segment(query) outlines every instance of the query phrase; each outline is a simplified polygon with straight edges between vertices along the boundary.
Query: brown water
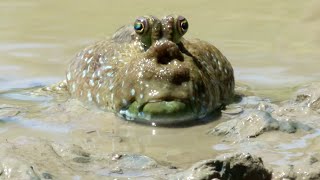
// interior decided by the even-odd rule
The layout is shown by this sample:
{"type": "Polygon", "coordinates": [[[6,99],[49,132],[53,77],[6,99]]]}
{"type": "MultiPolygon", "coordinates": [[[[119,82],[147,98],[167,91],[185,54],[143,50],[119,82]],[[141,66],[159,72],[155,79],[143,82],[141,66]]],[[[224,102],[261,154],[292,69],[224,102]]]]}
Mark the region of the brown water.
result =
{"type": "MultiPolygon", "coordinates": [[[[316,1],[287,0],[279,1],[264,0],[256,1],[245,0],[240,2],[236,0],[216,1],[209,0],[189,1],[173,1],[169,0],[157,1],[146,1],[142,0],[130,1],[121,0],[113,1],[94,0],[88,1],[65,0],[45,1],[31,0],[27,1],[15,0],[1,0],[0,5],[0,83],[0,104],[23,107],[29,109],[24,112],[25,119],[11,122],[0,127],[1,140],[10,139],[24,135],[34,137],[42,137],[59,141],[70,141],[81,143],[86,139],[94,137],[95,141],[90,144],[96,148],[108,152],[119,151],[143,153],[160,161],[165,161],[181,167],[185,167],[196,161],[215,156],[227,147],[219,146],[219,137],[207,136],[204,132],[216,125],[220,121],[215,121],[205,125],[183,128],[168,128],[148,127],[125,122],[109,113],[98,112],[100,110],[87,111],[78,104],[63,103],[60,108],[55,99],[49,96],[33,96],[10,92],[18,87],[23,89],[38,86],[48,85],[63,80],[68,61],[78,51],[85,46],[113,33],[120,26],[128,23],[132,23],[137,16],[149,14],[161,17],[172,13],[184,15],[188,20],[190,27],[186,37],[195,37],[211,42],[221,50],[233,65],[235,72],[236,80],[249,85],[258,96],[263,96],[275,101],[288,99],[296,86],[318,80],[320,76],[320,13],[320,4],[316,1]]],[[[275,159],[268,159],[269,163],[275,159]]]]}

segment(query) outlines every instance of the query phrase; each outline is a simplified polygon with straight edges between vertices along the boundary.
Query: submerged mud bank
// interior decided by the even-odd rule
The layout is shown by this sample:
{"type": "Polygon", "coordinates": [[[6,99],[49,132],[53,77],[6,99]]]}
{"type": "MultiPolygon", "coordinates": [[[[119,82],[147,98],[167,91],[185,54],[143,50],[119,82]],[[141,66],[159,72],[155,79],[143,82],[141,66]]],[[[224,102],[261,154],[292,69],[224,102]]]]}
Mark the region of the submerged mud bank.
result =
{"type": "Polygon", "coordinates": [[[35,108],[4,105],[0,106],[0,131],[1,135],[0,150],[0,178],[5,179],[126,179],[261,179],[320,179],[320,156],[319,152],[320,128],[319,100],[320,96],[320,83],[313,83],[299,89],[291,99],[278,103],[251,95],[245,96],[238,102],[227,107],[217,119],[209,123],[192,127],[180,128],[162,128],[145,126],[123,121],[110,114],[84,106],[81,102],[70,100],[66,101],[61,99],[54,103],[48,100],[46,108],[35,108]]]}

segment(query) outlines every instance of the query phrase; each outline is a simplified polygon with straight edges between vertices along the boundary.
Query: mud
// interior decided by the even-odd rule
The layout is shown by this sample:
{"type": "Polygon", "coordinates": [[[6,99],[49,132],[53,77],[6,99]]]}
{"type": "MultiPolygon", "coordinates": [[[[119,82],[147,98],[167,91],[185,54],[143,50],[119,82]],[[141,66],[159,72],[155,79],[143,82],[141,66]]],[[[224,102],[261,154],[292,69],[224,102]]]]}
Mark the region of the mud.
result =
{"type": "Polygon", "coordinates": [[[153,159],[142,155],[134,154],[128,154],[120,153],[108,154],[96,152],[93,152],[84,147],[84,149],[80,146],[72,144],[60,144],[43,139],[39,139],[24,137],[20,137],[12,141],[1,143],[1,177],[5,179],[83,179],[97,179],[105,177],[114,178],[125,178],[164,177],[165,174],[171,171],[169,168],[158,165],[153,159]]]}
{"type": "Polygon", "coordinates": [[[241,139],[249,138],[253,138],[258,136],[266,132],[273,131],[280,131],[288,133],[294,133],[299,130],[306,131],[310,131],[314,129],[308,125],[303,123],[296,120],[281,120],[275,115],[271,114],[279,108],[277,106],[263,100],[259,100],[255,97],[244,97],[242,101],[236,106],[232,107],[232,105],[226,108],[230,108],[231,110],[227,109],[224,113],[230,117],[231,119],[225,122],[221,123],[215,127],[207,133],[222,136],[229,136],[233,137],[236,136],[241,139]],[[232,112],[231,116],[229,112],[234,108],[237,109],[242,109],[240,113],[232,112]],[[250,104],[250,102],[256,101],[259,104],[250,104]],[[240,114],[237,117],[236,114],[240,114]]]}
{"type": "Polygon", "coordinates": [[[71,179],[88,178],[92,179],[107,178],[124,179],[128,178],[133,179],[210,179],[214,178],[221,179],[270,179],[271,175],[271,171],[265,168],[261,159],[257,157],[254,157],[249,154],[239,154],[223,156],[216,159],[205,160],[194,164],[191,168],[184,170],[171,166],[165,166],[146,156],[137,154],[117,153],[108,154],[106,153],[91,151],[86,147],[72,144],[59,144],[42,139],[37,139],[25,137],[20,137],[12,141],[1,143],[2,148],[0,154],[2,158],[0,162],[1,166],[1,177],[5,179],[71,179]]]}
{"type": "MultiPolygon", "coordinates": [[[[201,151],[195,154],[203,153],[201,157],[187,163],[180,163],[184,160],[170,160],[155,154],[147,150],[135,150],[134,139],[142,136],[135,134],[139,131],[143,133],[153,128],[115,118],[108,122],[101,120],[107,117],[115,115],[98,110],[94,107],[84,106],[81,102],[60,97],[60,103],[48,101],[48,108],[40,109],[2,105],[0,113],[0,130],[7,136],[2,136],[0,147],[0,178],[5,179],[134,179],[289,179],[320,179],[318,144],[320,134],[319,125],[320,116],[318,102],[320,98],[320,83],[313,83],[299,88],[291,99],[278,103],[274,103],[269,100],[250,95],[242,97],[240,101],[227,107],[218,118],[211,129],[206,123],[198,133],[203,135],[205,143],[211,139],[217,142],[211,147],[218,152],[214,154],[201,150],[201,139],[197,145],[189,144],[197,150],[201,151]],[[11,124],[18,131],[22,126],[24,130],[19,136],[11,135],[7,127],[11,124]],[[132,131],[122,130],[130,125],[139,129],[132,131]],[[30,135],[26,128],[39,133],[30,135]],[[124,132],[130,133],[124,136],[124,132]]],[[[152,131],[179,131],[179,129],[161,128],[155,127],[152,131]]],[[[180,155],[174,155],[183,159],[193,155],[186,150],[180,155]]],[[[45,96],[37,91],[33,91],[28,95],[40,96],[45,96]]],[[[155,142],[148,145],[156,147],[163,147],[163,143],[158,146],[155,142]]],[[[184,130],[196,131],[192,127],[188,127],[184,130]]],[[[242,94],[252,94],[246,89],[242,94]]],[[[181,141],[177,133],[176,140],[181,141]]],[[[165,151],[170,152],[170,147],[165,151]]]]}

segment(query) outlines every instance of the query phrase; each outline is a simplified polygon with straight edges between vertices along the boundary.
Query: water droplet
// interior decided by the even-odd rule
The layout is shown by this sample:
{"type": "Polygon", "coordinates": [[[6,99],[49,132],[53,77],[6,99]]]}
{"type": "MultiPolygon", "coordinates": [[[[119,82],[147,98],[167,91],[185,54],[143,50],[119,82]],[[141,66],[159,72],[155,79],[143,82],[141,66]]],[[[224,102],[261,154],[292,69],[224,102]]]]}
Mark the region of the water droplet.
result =
{"type": "Polygon", "coordinates": [[[91,103],[92,99],[92,98],[90,90],[88,90],[87,95],[88,101],[90,101],[91,103]]]}
{"type": "Polygon", "coordinates": [[[82,73],[82,74],[83,79],[86,75],[86,70],[83,70],[82,73]]]}
{"type": "Polygon", "coordinates": [[[99,92],[96,96],[96,100],[99,105],[100,102],[100,96],[99,92]]]}
{"type": "Polygon", "coordinates": [[[135,89],[131,89],[131,96],[134,96],[135,94],[135,89]]]}
{"type": "Polygon", "coordinates": [[[92,79],[90,79],[89,83],[93,88],[94,84],[94,80],[92,79]]]}
{"type": "Polygon", "coordinates": [[[89,60],[88,58],[87,64],[88,64],[92,61],[93,57],[92,55],[89,60]]]}

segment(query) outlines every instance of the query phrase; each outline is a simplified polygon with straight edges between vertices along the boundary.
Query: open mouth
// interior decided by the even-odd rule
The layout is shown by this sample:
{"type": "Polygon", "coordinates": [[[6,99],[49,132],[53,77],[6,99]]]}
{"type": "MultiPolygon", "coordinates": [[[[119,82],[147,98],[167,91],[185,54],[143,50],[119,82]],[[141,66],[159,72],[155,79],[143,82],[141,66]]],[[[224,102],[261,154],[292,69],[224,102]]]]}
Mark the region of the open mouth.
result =
{"type": "Polygon", "coordinates": [[[147,123],[154,125],[165,125],[176,124],[193,120],[197,118],[197,114],[192,106],[191,101],[181,100],[167,100],[163,101],[159,100],[150,101],[145,103],[141,105],[136,101],[135,101],[125,109],[121,110],[120,114],[128,120],[134,120],[138,122],[147,123]]]}

